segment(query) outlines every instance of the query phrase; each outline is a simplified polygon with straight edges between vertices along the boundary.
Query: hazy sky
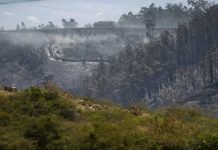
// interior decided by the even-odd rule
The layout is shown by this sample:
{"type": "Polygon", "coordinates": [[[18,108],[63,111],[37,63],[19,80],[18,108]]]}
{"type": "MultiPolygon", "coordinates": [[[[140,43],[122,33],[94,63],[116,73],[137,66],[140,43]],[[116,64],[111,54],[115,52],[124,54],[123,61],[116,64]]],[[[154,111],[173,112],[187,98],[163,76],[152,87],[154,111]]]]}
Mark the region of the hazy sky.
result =
{"type": "Polygon", "coordinates": [[[75,18],[81,27],[82,26],[88,23],[92,23],[96,21],[103,20],[110,20],[117,21],[122,14],[131,11],[137,13],[142,6],[147,6],[153,2],[157,5],[165,6],[166,3],[177,3],[179,2],[186,3],[186,0],[0,0],[0,25],[11,29],[15,27],[17,23],[23,21],[29,26],[36,26],[43,23],[45,24],[49,21],[51,21],[60,26],[61,26],[61,19],[64,18],[68,19],[69,18],[75,18]]]}

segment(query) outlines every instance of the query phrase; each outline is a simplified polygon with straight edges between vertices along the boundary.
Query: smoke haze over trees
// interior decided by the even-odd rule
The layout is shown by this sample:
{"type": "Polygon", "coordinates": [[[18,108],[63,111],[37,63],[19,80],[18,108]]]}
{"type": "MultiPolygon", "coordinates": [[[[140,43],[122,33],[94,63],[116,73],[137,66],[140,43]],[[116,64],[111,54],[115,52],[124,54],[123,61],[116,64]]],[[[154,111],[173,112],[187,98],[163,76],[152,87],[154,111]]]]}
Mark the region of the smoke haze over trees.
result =
{"type": "MultiPolygon", "coordinates": [[[[23,68],[24,73],[20,73],[19,76],[27,72],[37,74],[34,70],[40,70],[37,80],[33,82],[39,82],[45,79],[53,81],[70,91],[79,95],[85,95],[100,98],[112,99],[120,104],[127,105],[145,101],[152,106],[162,106],[181,101],[200,92],[209,85],[217,83],[217,51],[218,43],[217,39],[218,11],[217,5],[212,4],[204,0],[188,0],[188,6],[181,4],[168,4],[163,8],[152,4],[148,7],[142,7],[137,14],[130,12],[121,16],[118,22],[108,21],[98,21],[93,24],[89,24],[84,28],[77,28],[78,23],[74,18],[61,20],[64,29],[61,29],[54,23],[48,20],[48,24],[42,24],[33,29],[29,29],[24,22],[17,25],[17,31],[9,31],[10,34],[21,35],[18,39],[24,42],[26,37],[26,45],[9,44],[13,38],[6,42],[2,40],[1,55],[6,58],[10,58],[10,62],[23,68]],[[40,44],[33,48],[27,41],[37,39],[41,39],[40,44]],[[8,48],[14,53],[20,53],[15,55],[7,54],[8,48]],[[31,60],[35,62],[41,61],[35,67],[31,60]],[[21,61],[29,62],[27,66],[21,61]],[[55,66],[60,67],[60,73],[55,66]],[[29,51],[24,50],[27,46],[29,51]],[[42,59],[37,59],[43,55],[42,59]]],[[[17,77],[16,71],[14,72],[7,68],[3,67],[2,74],[6,74],[7,71],[11,72],[12,80],[8,81],[2,75],[1,84],[12,84],[13,80],[17,77]]],[[[17,82],[22,88],[33,83],[25,83],[24,87],[21,82],[17,82]]],[[[4,40],[8,32],[4,31],[1,38],[4,40]]],[[[1,62],[1,66],[5,66],[6,60],[1,62]]]]}
{"type": "MultiPolygon", "coordinates": [[[[125,50],[121,52],[113,58],[113,63],[106,64],[102,62],[94,71],[93,76],[90,80],[91,84],[90,93],[94,96],[102,98],[103,97],[116,100],[125,105],[137,102],[143,99],[152,99],[152,103],[159,104],[169,104],[183,99],[186,97],[191,96],[200,91],[209,84],[217,84],[217,78],[217,34],[218,24],[217,20],[218,14],[218,6],[216,5],[211,6],[205,1],[189,1],[190,9],[188,13],[185,13],[186,18],[190,18],[183,22],[179,23],[175,35],[167,31],[166,31],[161,34],[159,39],[152,40],[146,44],[130,44],[126,46],[125,50]],[[170,98],[167,100],[167,95],[170,98]]],[[[183,8],[181,5],[168,5],[169,8],[176,6],[175,8],[183,8]]],[[[152,4],[149,9],[157,10],[152,4]]],[[[187,7],[184,8],[187,12],[187,7]]]]}
{"type": "MultiPolygon", "coordinates": [[[[9,8],[13,5],[21,5],[27,2],[31,6],[19,10],[28,15],[26,19],[21,17],[16,13],[0,11],[0,17],[4,23],[1,12],[8,17],[21,19],[15,23],[11,26],[0,27],[0,150],[218,150],[218,5],[205,0],[187,0],[187,6],[183,3],[170,3],[163,6],[161,2],[139,7],[137,12],[135,9],[126,11],[118,10],[116,6],[103,4],[108,0],[60,0],[0,0],[0,9],[2,5],[9,8]],[[111,13],[107,16],[112,16],[118,13],[122,14],[115,21],[112,17],[104,17],[103,11],[97,13],[98,19],[81,27],[81,21],[78,16],[82,16],[89,21],[90,14],[100,9],[109,9],[111,13]],[[26,10],[31,9],[39,13],[38,7],[33,9],[36,3],[48,9],[44,12],[40,12],[48,19],[43,21],[26,10]],[[85,14],[78,14],[72,5],[74,1],[78,9],[84,9],[78,3],[86,2],[85,14]],[[27,20],[35,22],[31,27],[27,20]],[[55,5],[51,2],[58,2],[61,6],[55,5]],[[64,10],[71,8],[71,13],[64,10]],[[54,8],[56,12],[51,13],[54,8]],[[98,2],[100,7],[96,7],[98,2]]],[[[138,1],[110,0],[110,4],[123,5],[132,4],[138,1]]]]}

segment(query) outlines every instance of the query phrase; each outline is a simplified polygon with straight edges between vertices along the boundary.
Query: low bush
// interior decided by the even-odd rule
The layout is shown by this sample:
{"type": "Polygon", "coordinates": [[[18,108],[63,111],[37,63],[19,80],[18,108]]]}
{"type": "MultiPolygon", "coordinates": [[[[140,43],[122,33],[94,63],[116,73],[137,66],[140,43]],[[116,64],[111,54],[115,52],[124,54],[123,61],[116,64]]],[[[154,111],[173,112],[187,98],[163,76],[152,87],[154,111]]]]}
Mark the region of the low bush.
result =
{"type": "Polygon", "coordinates": [[[0,95],[0,149],[3,150],[217,150],[218,148],[218,134],[218,119],[205,116],[198,110],[193,108],[184,108],[172,107],[160,110],[148,111],[147,109],[137,105],[129,109],[124,108],[107,102],[101,102],[88,98],[76,97],[62,91],[55,86],[50,84],[39,87],[32,87],[26,90],[17,92],[9,95],[0,95]],[[92,106],[98,105],[101,109],[89,109],[84,106],[92,106]],[[79,100],[84,102],[81,104],[77,101],[79,100]],[[83,111],[79,111],[84,105],[83,111]]]}

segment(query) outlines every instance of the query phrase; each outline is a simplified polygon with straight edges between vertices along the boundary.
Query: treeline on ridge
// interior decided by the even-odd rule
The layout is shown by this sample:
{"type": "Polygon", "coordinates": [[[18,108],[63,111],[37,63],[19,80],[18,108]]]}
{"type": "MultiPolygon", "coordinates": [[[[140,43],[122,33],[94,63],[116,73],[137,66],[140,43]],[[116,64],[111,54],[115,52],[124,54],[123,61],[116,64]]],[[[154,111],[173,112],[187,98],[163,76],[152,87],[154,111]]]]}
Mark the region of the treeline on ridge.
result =
{"type": "Polygon", "coordinates": [[[217,83],[217,69],[218,27],[218,5],[214,5],[210,6],[206,1],[192,1],[194,2],[189,1],[192,5],[192,11],[188,22],[179,24],[175,35],[167,31],[163,32],[158,39],[154,39],[150,38],[150,42],[146,43],[129,43],[125,50],[112,58],[112,63],[106,63],[102,62],[94,71],[92,77],[85,82],[89,82],[89,87],[87,90],[87,94],[91,96],[102,98],[102,97],[112,99],[122,104],[127,105],[143,100],[149,99],[153,105],[157,105],[161,103],[168,104],[174,101],[182,100],[186,96],[191,96],[188,94],[194,94],[208,85],[217,83]],[[167,94],[171,94],[172,101],[164,100],[167,94]],[[167,90],[163,93],[159,93],[163,90],[173,86],[173,88],[167,90]],[[184,83],[188,83],[185,86],[184,83]]]}

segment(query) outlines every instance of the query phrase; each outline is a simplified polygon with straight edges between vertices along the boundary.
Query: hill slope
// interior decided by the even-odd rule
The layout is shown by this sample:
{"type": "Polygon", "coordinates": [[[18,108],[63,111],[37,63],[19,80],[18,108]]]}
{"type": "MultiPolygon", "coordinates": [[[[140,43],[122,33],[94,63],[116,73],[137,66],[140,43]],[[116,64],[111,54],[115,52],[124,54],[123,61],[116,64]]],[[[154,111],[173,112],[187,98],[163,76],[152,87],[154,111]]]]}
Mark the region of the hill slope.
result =
{"type": "Polygon", "coordinates": [[[193,109],[176,108],[172,107],[164,110],[150,111],[138,106],[133,106],[129,109],[125,109],[108,102],[100,101],[96,101],[89,98],[76,97],[66,93],[54,86],[47,84],[42,87],[33,87],[26,90],[8,94],[9,93],[1,90],[0,99],[0,149],[3,150],[62,150],[176,150],[190,150],[194,149],[201,150],[218,150],[218,120],[214,118],[210,118],[203,115],[197,110],[193,109]]]}

